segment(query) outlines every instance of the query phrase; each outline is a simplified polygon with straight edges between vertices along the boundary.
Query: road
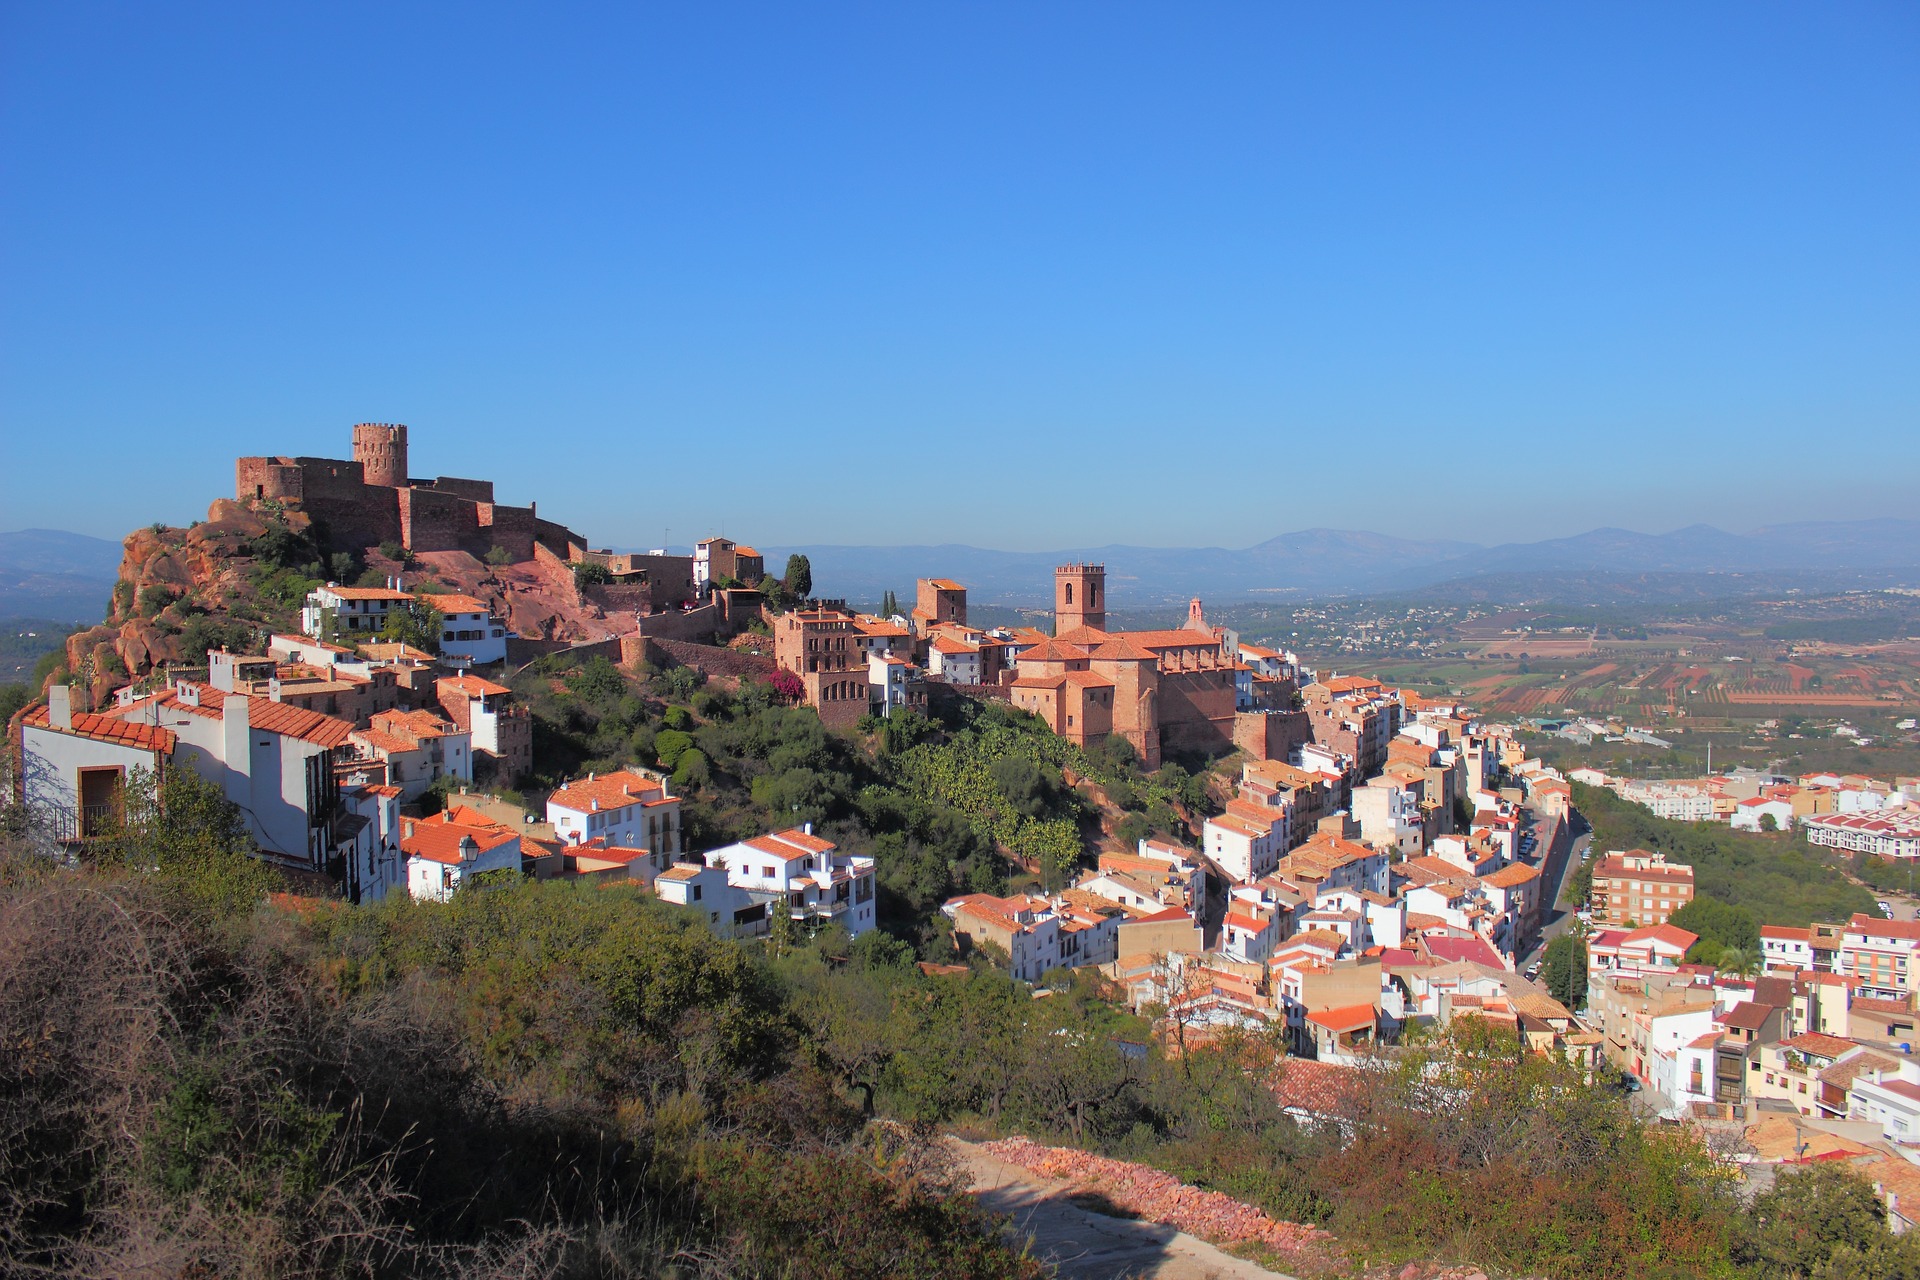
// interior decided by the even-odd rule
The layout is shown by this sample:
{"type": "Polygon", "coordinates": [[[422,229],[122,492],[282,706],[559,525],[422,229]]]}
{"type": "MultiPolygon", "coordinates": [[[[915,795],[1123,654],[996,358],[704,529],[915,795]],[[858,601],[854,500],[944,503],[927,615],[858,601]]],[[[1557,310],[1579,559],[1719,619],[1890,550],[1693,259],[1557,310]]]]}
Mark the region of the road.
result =
{"type": "MultiPolygon", "coordinates": [[[[1572,908],[1563,909],[1559,904],[1567,880],[1589,851],[1591,842],[1591,832],[1584,820],[1577,817],[1577,811],[1573,811],[1568,819],[1576,832],[1569,851],[1551,885],[1542,884],[1543,900],[1550,905],[1546,924],[1543,928],[1537,945],[1520,958],[1518,967],[1522,970],[1542,956],[1548,943],[1573,927],[1577,918],[1572,908]],[[1551,897],[1545,893],[1550,887],[1551,897]]],[[[1535,816],[1533,820],[1537,826],[1540,820],[1535,816]]]]}
{"type": "Polygon", "coordinates": [[[986,1209],[1009,1218],[1008,1234],[1016,1246],[1030,1242],[1031,1255],[1049,1265],[1061,1280],[1116,1280],[1121,1277],[1143,1280],[1291,1280],[1164,1224],[1115,1217],[1072,1202],[1076,1191],[1071,1183],[1048,1179],[992,1156],[978,1144],[949,1138],[971,1175],[973,1194],[986,1209]]]}

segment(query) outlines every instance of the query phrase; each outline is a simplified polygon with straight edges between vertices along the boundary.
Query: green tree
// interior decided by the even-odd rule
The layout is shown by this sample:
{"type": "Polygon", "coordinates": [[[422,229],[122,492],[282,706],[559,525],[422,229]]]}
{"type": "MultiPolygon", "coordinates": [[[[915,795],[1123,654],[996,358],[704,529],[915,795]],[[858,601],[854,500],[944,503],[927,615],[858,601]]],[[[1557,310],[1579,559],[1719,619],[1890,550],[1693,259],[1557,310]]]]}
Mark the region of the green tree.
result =
{"type": "Polygon", "coordinates": [[[605,584],[611,582],[611,575],[606,566],[590,561],[573,564],[573,574],[576,588],[584,588],[591,585],[605,584]]]}
{"type": "Polygon", "coordinates": [[[1587,955],[1584,939],[1574,932],[1567,932],[1548,942],[1542,959],[1541,980],[1551,995],[1570,1010],[1577,1010],[1584,1004],[1587,987],[1587,955]]]}
{"type": "Polygon", "coordinates": [[[805,554],[795,553],[789,556],[782,580],[782,584],[787,594],[794,599],[810,599],[813,592],[813,582],[809,558],[805,554]]]}
{"type": "Polygon", "coordinates": [[[894,616],[900,612],[895,594],[890,588],[884,594],[880,612],[881,617],[886,618],[894,616]]]}
{"type": "Polygon", "coordinates": [[[425,598],[417,598],[389,609],[381,635],[382,640],[389,643],[402,643],[435,655],[440,652],[443,617],[425,598]]]}
{"type": "Polygon", "coordinates": [[[1772,1188],[1755,1198],[1751,1213],[1752,1229],[1737,1252],[1765,1280],[1794,1280],[1819,1274],[1842,1249],[1868,1247],[1889,1237],[1884,1210],[1870,1183],[1849,1170],[1829,1164],[1814,1164],[1795,1171],[1782,1171],[1772,1188]]]}

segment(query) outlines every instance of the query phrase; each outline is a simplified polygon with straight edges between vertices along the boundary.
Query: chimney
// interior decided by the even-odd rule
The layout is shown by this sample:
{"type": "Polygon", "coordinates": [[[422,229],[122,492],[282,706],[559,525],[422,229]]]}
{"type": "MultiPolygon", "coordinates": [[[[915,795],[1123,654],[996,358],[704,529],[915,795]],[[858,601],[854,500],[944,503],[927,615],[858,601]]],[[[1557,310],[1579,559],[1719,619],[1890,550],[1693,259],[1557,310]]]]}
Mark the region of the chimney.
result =
{"type": "Polygon", "coordinates": [[[222,704],[222,741],[228,798],[246,807],[251,803],[251,742],[250,701],[246,696],[234,694],[226,697],[222,704]]]}
{"type": "Polygon", "coordinates": [[[813,832],[811,821],[803,824],[803,834],[810,836],[814,833],[813,832]]]}
{"type": "Polygon", "coordinates": [[[48,695],[50,726],[56,729],[72,730],[72,712],[71,687],[63,683],[56,683],[49,688],[48,695]]]}

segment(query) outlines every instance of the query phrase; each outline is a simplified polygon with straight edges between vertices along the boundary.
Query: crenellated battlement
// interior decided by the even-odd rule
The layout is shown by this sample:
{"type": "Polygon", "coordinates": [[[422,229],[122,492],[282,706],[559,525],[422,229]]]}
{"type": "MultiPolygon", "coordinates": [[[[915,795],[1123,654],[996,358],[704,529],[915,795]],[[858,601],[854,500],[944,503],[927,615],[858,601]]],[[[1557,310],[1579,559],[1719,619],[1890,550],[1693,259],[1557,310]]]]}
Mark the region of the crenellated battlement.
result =
{"type": "Polygon", "coordinates": [[[359,423],[352,428],[352,460],[306,457],[244,457],[236,460],[235,498],[242,502],[275,501],[298,507],[310,516],[336,547],[360,547],[394,540],[414,552],[460,550],[482,557],[498,546],[516,560],[533,559],[535,542],[546,538],[560,557],[570,560],[569,542],[585,542],[563,527],[538,519],[534,507],[496,505],[492,481],[446,477],[417,482],[409,479],[408,428],[400,423],[359,423]]]}

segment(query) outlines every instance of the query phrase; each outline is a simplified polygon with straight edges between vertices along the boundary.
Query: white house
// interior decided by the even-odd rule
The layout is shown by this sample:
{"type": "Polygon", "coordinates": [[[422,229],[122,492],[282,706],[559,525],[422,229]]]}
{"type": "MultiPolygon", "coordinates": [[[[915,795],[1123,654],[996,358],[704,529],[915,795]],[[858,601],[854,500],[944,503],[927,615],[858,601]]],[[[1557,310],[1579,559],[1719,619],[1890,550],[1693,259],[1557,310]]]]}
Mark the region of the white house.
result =
{"type": "Polygon", "coordinates": [[[1804,927],[1765,925],[1759,930],[1764,964],[1766,969],[1809,970],[1814,969],[1814,954],[1811,942],[1811,930],[1804,927]]]}
{"type": "Polygon", "coordinates": [[[503,623],[493,619],[488,604],[473,597],[455,594],[438,594],[428,597],[428,602],[441,616],[441,653],[470,665],[484,665],[505,660],[508,634],[503,623]]]}
{"type": "Polygon", "coordinates": [[[710,929],[720,937],[739,937],[765,933],[768,927],[765,903],[753,900],[745,890],[731,884],[725,867],[680,862],[659,873],[654,882],[654,889],[662,901],[699,911],[706,917],[710,929]]]}
{"type": "Polygon", "coordinates": [[[945,635],[937,635],[928,645],[928,668],[931,674],[937,675],[952,684],[979,684],[981,680],[981,652],[979,646],[945,635]]]}
{"type": "Polygon", "coordinates": [[[1728,822],[1735,829],[1758,831],[1769,828],[1781,831],[1791,830],[1794,823],[1793,807],[1789,801],[1763,797],[1755,797],[1737,802],[1728,822]],[[1769,817],[1773,820],[1770,824],[1763,821],[1769,817]]]}
{"type": "Polygon", "coordinates": [[[350,738],[361,759],[380,762],[386,769],[386,781],[401,788],[404,802],[417,799],[443,777],[471,783],[473,775],[471,734],[445,719],[426,710],[393,710],[373,714],[368,729],[351,731],[350,738]]]}
{"type": "Polygon", "coordinates": [[[1920,1062],[1903,1058],[1892,1071],[1875,1066],[1855,1075],[1849,1097],[1849,1118],[1877,1123],[1888,1141],[1907,1147],[1920,1143],[1920,1062]]]}
{"type": "Polygon", "coordinates": [[[911,706],[911,691],[915,669],[907,659],[883,651],[869,653],[868,665],[870,701],[875,705],[876,714],[889,717],[895,709],[911,706]]]}
{"type": "Polygon", "coordinates": [[[953,922],[954,933],[976,946],[992,942],[1007,954],[1012,975],[1018,981],[1037,982],[1048,972],[1061,965],[1061,916],[1046,899],[1022,896],[1001,898],[986,894],[969,894],[945,902],[940,910],[953,922]]]}
{"type": "Polygon", "coordinates": [[[707,863],[726,867],[730,883],[754,895],[784,900],[795,921],[841,924],[854,937],[876,927],[874,858],[840,854],[835,845],[812,834],[810,825],[753,838],[706,853],[707,863]]]}
{"type": "Polygon", "coordinates": [[[340,797],[335,766],[348,763],[353,726],[347,721],[269,699],[229,693],[193,681],[179,680],[172,687],[113,711],[114,719],[166,729],[178,736],[174,757],[220,787],[245,817],[250,834],[263,853],[324,872],[337,852],[332,831],[340,797]]]}
{"type": "Polygon", "coordinates": [[[666,784],[626,769],[571,782],[549,795],[545,816],[563,842],[575,846],[597,838],[612,846],[648,849],[650,856],[647,864],[634,866],[636,877],[649,882],[675,862],[682,851],[681,799],[667,793],[666,784]]]}
{"type": "Polygon", "coordinates": [[[172,758],[178,738],[170,729],[73,710],[69,686],[53,685],[47,704],[33,707],[21,717],[20,796],[34,820],[60,841],[77,841],[109,833],[119,822],[128,774],[138,770],[157,775],[172,758]]]}
{"type": "Polygon", "coordinates": [[[430,818],[404,820],[401,848],[406,860],[408,890],[416,900],[448,901],[467,879],[491,871],[520,871],[522,860],[521,838],[515,830],[487,820],[469,810],[445,811],[430,818]]]}
{"type": "Polygon", "coordinates": [[[378,902],[391,890],[405,886],[408,880],[406,856],[401,849],[400,788],[388,784],[343,785],[340,796],[346,813],[336,822],[335,843],[342,860],[343,888],[350,902],[378,902]]]}
{"type": "Polygon", "coordinates": [[[1656,1087],[1671,1103],[1665,1114],[1672,1119],[1686,1119],[1693,1103],[1715,1103],[1715,1063],[1722,1034],[1710,1028],[1674,1050],[1671,1056],[1670,1082],[1666,1079],[1667,1065],[1656,1060],[1656,1087]]]}
{"type": "Polygon", "coordinates": [[[1236,889],[1229,895],[1219,940],[1219,951],[1229,959],[1247,963],[1263,963],[1281,940],[1286,914],[1264,900],[1259,890],[1236,889]]]}
{"type": "Polygon", "coordinates": [[[1276,810],[1268,817],[1255,812],[1258,806],[1236,800],[1230,804],[1227,812],[1207,819],[1203,827],[1203,848],[1220,868],[1235,880],[1244,884],[1251,883],[1272,872],[1277,867],[1284,836],[1285,814],[1276,810]]]}
{"type": "Polygon", "coordinates": [[[301,625],[303,633],[311,637],[325,638],[329,630],[334,634],[351,640],[384,631],[390,610],[409,604],[415,598],[412,594],[399,589],[397,578],[388,586],[379,588],[347,587],[332,582],[309,593],[302,611],[301,625]]]}
{"type": "MultiPolygon", "coordinates": [[[[1651,1010],[1637,1018],[1629,1034],[1634,1047],[1645,1067],[1648,1081],[1670,1112],[1676,1110],[1690,1080],[1682,1080],[1681,1054],[1683,1050],[1703,1037],[1714,1035],[1714,1005],[1710,999],[1651,1010]]],[[[1710,1088],[1711,1071],[1705,1078],[1710,1088]]]]}

